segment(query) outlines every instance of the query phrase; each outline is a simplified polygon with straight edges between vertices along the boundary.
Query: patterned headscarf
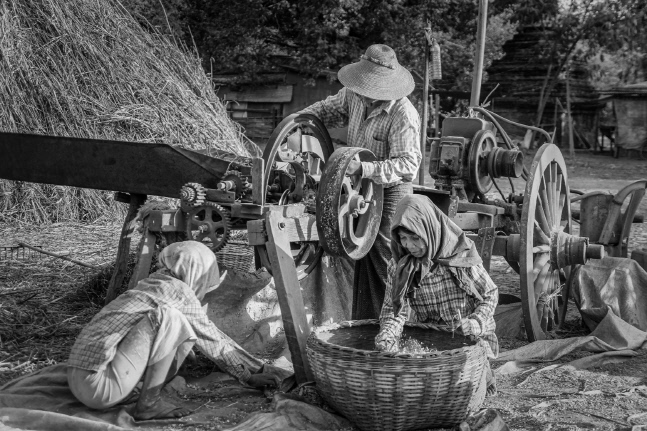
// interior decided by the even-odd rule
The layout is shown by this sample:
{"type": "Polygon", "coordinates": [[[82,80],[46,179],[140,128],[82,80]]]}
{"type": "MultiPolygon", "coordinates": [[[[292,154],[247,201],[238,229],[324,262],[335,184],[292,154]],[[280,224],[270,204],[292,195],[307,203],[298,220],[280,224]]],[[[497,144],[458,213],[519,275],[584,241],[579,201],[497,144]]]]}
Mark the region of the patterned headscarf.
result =
{"type": "Polygon", "coordinates": [[[427,196],[412,194],[404,197],[398,204],[391,226],[391,245],[392,257],[397,263],[396,273],[393,279],[392,292],[392,299],[395,316],[398,315],[406,295],[418,288],[421,280],[437,265],[456,267],[470,267],[483,263],[474,244],[457,225],[438,209],[427,196]],[[428,245],[424,257],[417,258],[410,254],[407,249],[402,246],[398,232],[399,227],[403,227],[419,236],[428,245]]]}
{"type": "Polygon", "coordinates": [[[170,275],[182,281],[192,288],[199,300],[202,300],[204,296],[210,288],[219,284],[220,280],[220,275],[215,255],[207,246],[200,242],[194,241],[185,241],[171,244],[162,250],[159,256],[159,263],[164,271],[170,275]]]}

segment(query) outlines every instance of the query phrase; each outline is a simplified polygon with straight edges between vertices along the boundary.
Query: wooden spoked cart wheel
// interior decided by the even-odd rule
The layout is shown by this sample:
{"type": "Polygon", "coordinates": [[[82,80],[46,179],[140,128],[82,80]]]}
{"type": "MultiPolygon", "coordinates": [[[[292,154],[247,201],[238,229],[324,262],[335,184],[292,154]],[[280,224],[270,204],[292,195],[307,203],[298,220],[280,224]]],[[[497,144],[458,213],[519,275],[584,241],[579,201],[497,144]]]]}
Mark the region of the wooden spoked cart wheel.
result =
{"type": "Polygon", "coordinates": [[[565,163],[559,148],[552,144],[545,144],[540,149],[533,160],[525,190],[522,210],[519,258],[522,303],[525,326],[529,341],[545,339],[548,331],[552,330],[559,324],[560,314],[558,301],[564,285],[568,280],[571,266],[584,263],[590,258],[602,258],[603,252],[598,246],[589,246],[587,238],[571,235],[571,219],[570,194],[565,163]]]}
{"type": "MultiPolygon", "coordinates": [[[[274,130],[263,153],[266,167],[263,185],[266,189],[267,202],[283,205],[295,203],[303,203],[310,209],[314,209],[316,195],[324,166],[332,154],[334,149],[329,133],[321,121],[314,116],[306,114],[292,114],[284,119],[274,130]]],[[[290,243],[299,281],[308,276],[321,260],[324,250],[318,243],[290,243]]],[[[272,269],[264,246],[256,247],[258,255],[257,267],[263,266],[271,273],[272,269]]]]}

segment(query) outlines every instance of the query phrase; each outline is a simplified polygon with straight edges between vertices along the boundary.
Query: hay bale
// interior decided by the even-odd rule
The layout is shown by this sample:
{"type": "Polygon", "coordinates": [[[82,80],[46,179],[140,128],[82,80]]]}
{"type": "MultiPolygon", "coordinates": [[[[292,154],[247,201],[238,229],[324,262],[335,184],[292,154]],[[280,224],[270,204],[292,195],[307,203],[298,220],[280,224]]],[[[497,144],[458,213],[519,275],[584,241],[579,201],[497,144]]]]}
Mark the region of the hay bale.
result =
{"type": "MultiPolygon", "coordinates": [[[[0,131],[134,141],[147,143],[160,142],[192,149],[209,149],[210,154],[232,153],[238,156],[258,155],[259,149],[242,134],[240,127],[230,119],[203,70],[198,56],[151,28],[145,29],[115,0],[94,1],[86,0],[3,0],[0,7],[0,131]]],[[[112,202],[111,194],[99,191],[70,189],[65,187],[0,181],[0,220],[21,220],[38,223],[72,220],[92,220],[120,215],[123,210],[112,202]]]]}

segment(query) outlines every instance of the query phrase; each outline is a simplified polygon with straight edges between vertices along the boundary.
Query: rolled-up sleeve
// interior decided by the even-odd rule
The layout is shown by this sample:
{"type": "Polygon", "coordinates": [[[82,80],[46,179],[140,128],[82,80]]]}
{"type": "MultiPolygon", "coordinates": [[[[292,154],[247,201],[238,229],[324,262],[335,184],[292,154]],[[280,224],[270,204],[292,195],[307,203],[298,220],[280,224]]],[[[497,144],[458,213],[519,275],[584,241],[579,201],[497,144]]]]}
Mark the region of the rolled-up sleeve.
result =
{"type": "Polygon", "coordinates": [[[498,288],[482,265],[477,265],[465,270],[469,272],[468,276],[473,282],[474,286],[483,299],[478,301],[475,309],[468,317],[470,324],[471,335],[480,336],[493,331],[495,327],[493,316],[498,302],[498,288]]]}
{"type": "Polygon", "coordinates": [[[422,159],[420,148],[420,121],[417,112],[413,109],[402,109],[395,112],[393,122],[390,127],[388,136],[389,148],[389,158],[383,161],[369,162],[362,162],[362,177],[371,179],[378,184],[388,184],[403,180],[410,182],[415,178],[422,159]]]}
{"type": "Polygon", "coordinates": [[[395,317],[392,302],[392,289],[394,276],[397,265],[396,265],[393,260],[389,263],[388,271],[388,275],[383,305],[380,316],[380,334],[388,334],[398,339],[402,334],[403,328],[410,311],[410,307],[408,298],[405,298],[402,308],[398,316],[395,317]]]}

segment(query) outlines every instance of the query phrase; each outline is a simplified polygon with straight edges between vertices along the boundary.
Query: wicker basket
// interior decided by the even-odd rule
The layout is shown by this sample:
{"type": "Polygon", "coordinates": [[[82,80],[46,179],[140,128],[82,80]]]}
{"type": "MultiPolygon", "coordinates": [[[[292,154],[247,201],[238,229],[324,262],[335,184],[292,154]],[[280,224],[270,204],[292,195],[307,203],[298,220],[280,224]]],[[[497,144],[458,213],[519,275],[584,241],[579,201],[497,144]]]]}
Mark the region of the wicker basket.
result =
{"type": "Polygon", "coordinates": [[[248,244],[247,231],[232,231],[231,238],[223,248],[215,254],[216,255],[219,266],[246,273],[255,271],[254,254],[254,248],[248,244]]]}
{"type": "Polygon", "coordinates": [[[473,341],[461,335],[442,331],[436,326],[427,324],[407,323],[403,333],[403,339],[413,338],[428,347],[435,346],[440,350],[434,352],[416,354],[386,353],[374,351],[374,339],[379,330],[379,323],[376,319],[340,323],[334,327],[314,331],[307,341],[307,355],[320,393],[326,402],[364,431],[387,430],[412,430],[426,428],[454,426],[479,409],[485,397],[485,377],[486,351],[481,342],[473,341]]]}

